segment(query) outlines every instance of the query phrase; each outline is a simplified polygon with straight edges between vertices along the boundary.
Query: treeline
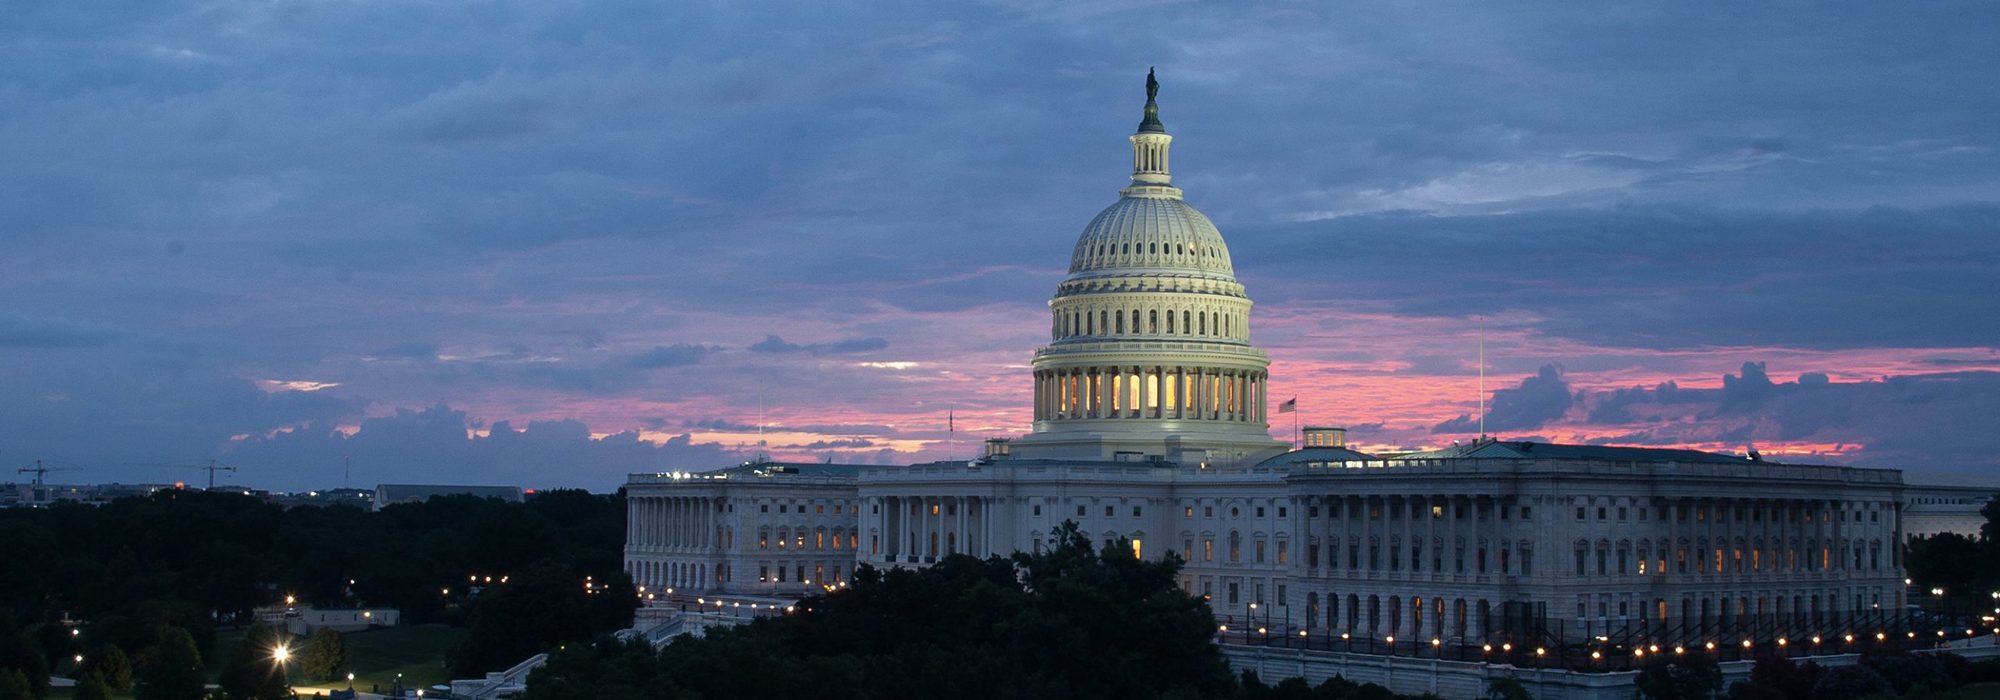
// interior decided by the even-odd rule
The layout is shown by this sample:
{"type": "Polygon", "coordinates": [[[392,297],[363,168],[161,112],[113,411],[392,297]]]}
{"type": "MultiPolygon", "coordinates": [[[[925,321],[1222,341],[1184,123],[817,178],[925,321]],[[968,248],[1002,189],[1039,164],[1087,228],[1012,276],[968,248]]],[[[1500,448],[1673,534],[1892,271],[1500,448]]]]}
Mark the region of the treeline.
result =
{"type": "Polygon", "coordinates": [[[544,647],[618,628],[628,622],[637,598],[622,570],[625,518],[623,498],[553,490],[521,504],[463,496],[390,506],[377,513],[348,505],[286,509],[242,494],[170,490],[93,507],[66,503],[45,509],[0,509],[0,669],[42,679],[80,654],[90,658],[115,648],[140,668],[149,655],[170,646],[177,655],[182,633],[198,652],[212,648],[217,625],[246,625],[254,607],[283,604],[289,594],[301,607],[386,607],[400,609],[404,624],[436,622],[470,626],[472,632],[453,654],[454,671],[470,673],[503,668],[544,647]],[[536,605],[530,615],[495,614],[495,607],[536,605]],[[594,593],[582,589],[586,575],[600,585],[594,593]],[[483,590],[473,595],[472,576],[483,590]]]}
{"type": "Polygon", "coordinates": [[[656,654],[643,640],[621,641],[608,637],[560,651],[530,677],[524,700],[636,700],[658,698],[897,698],[914,697],[1063,699],[1068,698],[1394,698],[1384,688],[1335,680],[1310,689],[1293,682],[1269,687],[1253,677],[1234,677],[1211,639],[1216,625],[1206,602],[1181,591],[1176,584],[1179,561],[1136,561],[1125,543],[1093,553],[1088,539],[1066,524],[1043,553],[979,559],[957,554],[923,570],[858,570],[849,588],[801,601],[792,613],[733,628],[710,630],[705,638],[681,637],[656,654]]]}

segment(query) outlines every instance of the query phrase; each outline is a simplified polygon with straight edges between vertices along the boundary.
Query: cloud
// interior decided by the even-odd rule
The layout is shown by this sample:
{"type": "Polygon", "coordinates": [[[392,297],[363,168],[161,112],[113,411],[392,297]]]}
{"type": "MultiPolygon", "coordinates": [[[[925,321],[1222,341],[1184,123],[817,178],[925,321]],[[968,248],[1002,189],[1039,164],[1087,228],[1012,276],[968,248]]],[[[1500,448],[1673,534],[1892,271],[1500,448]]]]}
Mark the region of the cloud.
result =
{"type": "Polygon", "coordinates": [[[879,337],[853,338],[824,343],[816,343],[803,345],[790,343],[775,335],[767,335],[764,340],[749,346],[751,352],[777,354],[786,353],[806,353],[814,356],[836,354],[849,354],[870,352],[887,348],[889,344],[887,340],[879,337]]]}
{"type": "MultiPolygon", "coordinates": [[[[471,424],[502,419],[582,454],[604,454],[573,434],[671,433],[686,420],[819,426],[827,437],[902,444],[930,434],[946,409],[998,436],[1028,429],[1027,357],[1047,338],[1047,306],[1077,233],[1125,184],[1145,65],[1158,64],[1177,181],[1222,230],[1256,309],[1254,339],[1273,351],[1273,389],[1379,429],[1371,440],[1421,442],[1466,409],[1473,327],[1495,334],[1494,371],[1537,380],[1497,391],[1493,419],[1575,439],[1848,441],[1838,458],[1974,465],[1988,382],[1938,372],[1999,370],[2000,256],[2000,92],[1972,89],[2000,59],[2000,24],[1882,3],[1816,7],[1749,5],[1720,23],[1702,8],[1595,5],[1492,6],[1456,2],[1346,6],[1174,3],[871,5],[497,2],[472,10],[428,3],[29,5],[0,25],[0,222],[0,394],[16,397],[0,460],[67,459],[120,479],[122,461],[188,461],[286,430],[352,430],[365,418],[451,406],[471,424]],[[1576,404],[1552,420],[1558,397],[1537,369],[1556,362],[1576,404]],[[277,377],[339,385],[317,391],[260,392],[252,382],[277,377]],[[1746,360],[1826,374],[1826,383],[1744,370],[1746,360]]],[[[851,458],[890,462],[943,456],[883,450],[851,458]]],[[[321,487],[328,472],[306,470],[295,481],[321,487]]],[[[383,437],[419,423],[371,426],[383,437]]]]}
{"type": "MultiPolygon", "coordinates": [[[[1483,428],[1489,432],[1519,431],[1536,429],[1564,417],[1574,403],[1570,388],[1562,376],[1562,369],[1555,365],[1545,365],[1533,376],[1524,378],[1516,388],[1494,390],[1483,428]]],[[[1432,433],[1463,433],[1479,431],[1482,423],[1470,416],[1461,416],[1434,426],[1432,433]]]]}
{"type": "Polygon", "coordinates": [[[627,431],[595,438],[586,424],[576,420],[531,421],[519,429],[509,420],[494,421],[485,435],[473,435],[467,413],[442,404],[418,410],[400,409],[392,415],[364,419],[351,435],[320,422],[249,439],[235,446],[228,459],[266,471],[254,480],[268,483],[271,471],[290,472],[293,480],[319,484],[331,483],[346,464],[360,484],[414,479],[435,483],[508,483],[538,488],[582,487],[605,492],[623,483],[626,473],[713,469],[739,461],[739,456],[718,445],[695,443],[686,433],[656,444],[627,431]]]}
{"type": "Polygon", "coordinates": [[[681,343],[670,346],[660,346],[634,357],[630,362],[633,367],[644,369],[653,369],[685,366],[699,363],[704,357],[715,350],[714,347],[681,343]]]}

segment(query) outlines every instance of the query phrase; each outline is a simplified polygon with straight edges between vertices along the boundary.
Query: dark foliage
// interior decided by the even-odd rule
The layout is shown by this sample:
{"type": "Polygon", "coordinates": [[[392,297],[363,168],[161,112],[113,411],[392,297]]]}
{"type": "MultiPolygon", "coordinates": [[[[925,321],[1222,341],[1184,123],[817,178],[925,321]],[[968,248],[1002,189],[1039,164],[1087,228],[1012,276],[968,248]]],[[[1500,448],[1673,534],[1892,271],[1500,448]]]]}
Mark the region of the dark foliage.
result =
{"type": "Polygon", "coordinates": [[[103,677],[96,673],[87,673],[78,681],[72,700],[112,700],[111,688],[103,677]]]}
{"type": "Polygon", "coordinates": [[[1930,654],[1913,654],[1897,651],[1872,651],[1862,655],[1859,662],[1882,676],[1897,693],[1906,693],[1914,689],[1948,689],[1957,687],[1952,675],[1942,661],[1930,654]]]}
{"type": "Polygon", "coordinates": [[[1809,661],[1802,665],[1785,658],[1768,656],[1759,658],[1755,661],[1749,680],[1732,684],[1730,688],[1730,697],[1735,700],[1813,700],[1812,689],[1826,671],[1815,662],[1809,661]]]}
{"type": "Polygon", "coordinates": [[[50,685],[50,667],[42,646],[34,637],[23,630],[9,630],[0,628],[0,669],[16,671],[24,678],[29,694],[36,698],[46,698],[50,685]]]}
{"type": "Polygon", "coordinates": [[[104,644],[97,647],[93,652],[85,654],[85,662],[78,671],[85,675],[95,674],[113,690],[130,690],[133,680],[133,669],[129,657],[116,645],[104,644]]]}
{"type": "Polygon", "coordinates": [[[1333,679],[1314,688],[1294,679],[1269,687],[1252,678],[1237,682],[1211,641],[1214,622],[1206,603],[1177,588],[1178,559],[1155,562],[1134,559],[1123,541],[1097,552],[1072,525],[1060,529],[1045,552],[983,559],[955,555],[923,570],[858,570],[849,588],[801,601],[794,612],[733,628],[710,630],[705,638],[682,637],[657,654],[644,642],[602,638],[592,644],[570,644],[530,677],[524,700],[640,700],[686,698],[899,698],[912,697],[1062,699],[1075,698],[1209,698],[1351,700],[1395,698],[1383,688],[1333,679]]]}
{"type": "Polygon", "coordinates": [[[1893,692],[1893,687],[1881,674],[1866,666],[1857,665],[1832,668],[1814,685],[1812,697],[1818,700],[1851,700],[1868,696],[1893,692]]]}
{"type": "Polygon", "coordinates": [[[329,627],[322,627],[314,632],[302,655],[301,667],[308,678],[321,681],[335,681],[348,671],[350,661],[344,635],[329,627]]]}
{"type": "Polygon", "coordinates": [[[17,670],[0,668],[0,700],[31,700],[35,698],[30,688],[30,684],[26,675],[17,670]]]}
{"type": "Polygon", "coordinates": [[[281,645],[291,645],[289,636],[262,625],[252,625],[233,650],[218,676],[218,684],[231,700],[283,700],[288,697],[284,667],[274,657],[275,650],[281,645]]]}
{"type": "Polygon", "coordinates": [[[466,496],[435,498],[426,503],[394,505],[375,513],[350,506],[283,508],[240,494],[169,489],[146,497],[123,498],[98,507],[64,503],[48,509],[0,509],[0,561],[36,561],[33,567],[0,567],[0,625],[50,622],[63,612],[90,622],[91,643],[110,642],[129,650],[145,647],[162,624],[186,628],[205,646],[211,621],[277,602],[283,593],[296,594],[302,603],[327,606],[364,604],[400,608],[406,622],[437,621],[462,599],[469,574],[510,574],[549,559],[578,574],[606,579],[621,570],[625,517],[622,497],[596,496],[580,491],[550,491],[520,505],[466,496]],[[458,590],[458,597],[440,595],[447,587],[458,590]]]}
{"type": "Polygon", "coordinates": [[[201,658],[192,636],[184,629],[174,627],[163,630],[158,636],[158,642],[142,653],[134,671],[134,693],[136,700],[199,700],[203,695],[205,682],[201,658]]]}
{"type": "Polygon", "coordinates": [[[550,650],[567,641],[581,641],[628,625],[638,604],[636,591],[622,572],[605,584],[588,589],[569,569],[548,561],[513,576],[510,585],[489,589],[472,603],[466,619],[470,633],[448,651],[447,660],[454,673],[467,676],[505,669],[535,654],[550,650]]]}
{"type": "Polygon", "coordinates": [[[1690,653],[1669,659],[1661,655],[1654,655],[1634,678],[1638,698],[1642,700],[1693,700],[1710,698],[1722,690],[1722,672],[1714,659],[1704,654],[1690,653]]]}
{"type": "MultiPolygon", "coordinates": [[[[1241,675],[1240,691],[1234,697],[1240,700],[1396,700],[1402,698],[1423,698],[1432,696],[1408,696],[1394,694],[1383,687],[1372,683],[1357,684],[1338,676],[1331,678],[1317,686],[1311,686],[1304,679],[1296,677],[1284,679],[1274,686],[1266,686],[1256,674],[1247,671],[1241,675]]],[[[1527,696],[1523,695],[1509,700],[1524,700],[1527,696]]],[[[1210,697],[1190,694],[1185,697],[1210,697]]]]}

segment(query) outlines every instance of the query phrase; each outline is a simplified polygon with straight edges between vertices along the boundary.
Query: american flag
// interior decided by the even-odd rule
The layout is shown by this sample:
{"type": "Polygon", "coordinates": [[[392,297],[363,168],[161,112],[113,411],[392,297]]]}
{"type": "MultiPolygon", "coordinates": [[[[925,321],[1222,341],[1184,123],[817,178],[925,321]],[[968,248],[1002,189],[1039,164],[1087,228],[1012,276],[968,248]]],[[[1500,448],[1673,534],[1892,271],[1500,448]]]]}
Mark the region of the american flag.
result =
{"type": "Polygon", "coordinates": [[[1278,405],[1278,412],[1282,414],[1296,411],[1297,407],[1297,398],[1295,397],[1278,405]]]}

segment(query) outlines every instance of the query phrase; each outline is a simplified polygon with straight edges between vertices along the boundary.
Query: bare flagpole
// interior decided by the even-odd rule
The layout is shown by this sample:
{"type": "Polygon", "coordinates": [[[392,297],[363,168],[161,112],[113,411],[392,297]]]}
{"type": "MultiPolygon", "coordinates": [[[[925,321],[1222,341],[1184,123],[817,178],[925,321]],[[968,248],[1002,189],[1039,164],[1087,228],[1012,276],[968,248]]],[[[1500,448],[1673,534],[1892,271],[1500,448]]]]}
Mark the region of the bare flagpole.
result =
{"type": "Polygon", "coordinates": [[[1485,369],[1484,340],[1484,330],[1483,322],[1479,325],[1478,344],[1478,363],[1479,373],[1477,403],[1479,430],[1479,437],[1482,441],[1486,436],[1484,404],[1486,393],[1484,386],[1485,369]]]}

